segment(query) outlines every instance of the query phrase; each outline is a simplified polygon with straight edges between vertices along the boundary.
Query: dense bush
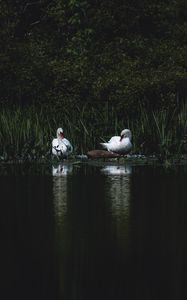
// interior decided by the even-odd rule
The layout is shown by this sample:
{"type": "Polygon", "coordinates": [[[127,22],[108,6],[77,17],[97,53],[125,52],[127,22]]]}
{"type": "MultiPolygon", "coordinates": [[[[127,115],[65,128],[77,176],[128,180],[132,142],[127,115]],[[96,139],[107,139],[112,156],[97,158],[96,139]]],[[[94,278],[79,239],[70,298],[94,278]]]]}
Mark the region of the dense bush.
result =
{"type": "Polygon", "coordinates": [[[127,115],[136,113],[140,103],[150,109],[162,109],[176,106],[176,99],[184,102],[186,98],[187,64],[187,47],[186,43],[187,37],[187,25],[186,19],[187,5],[184,0],[180,0],[124,1],[107,1],[67,0],[63,1],[57,0],[24,1],[16,0],[0,0],[0,16],[1,20],[0,35],[1,44],[0,51],[0,71],[1,75],[0,94],[0,101],[4,104],[18,104],[22,106],[33,104],[38,105],[52,106],[57,109],[77,105],[81,108],[87,103],[97,103],[103,105],[103,102],[108,102],[116,108],[117,113],[125,110],[127,115]]]}

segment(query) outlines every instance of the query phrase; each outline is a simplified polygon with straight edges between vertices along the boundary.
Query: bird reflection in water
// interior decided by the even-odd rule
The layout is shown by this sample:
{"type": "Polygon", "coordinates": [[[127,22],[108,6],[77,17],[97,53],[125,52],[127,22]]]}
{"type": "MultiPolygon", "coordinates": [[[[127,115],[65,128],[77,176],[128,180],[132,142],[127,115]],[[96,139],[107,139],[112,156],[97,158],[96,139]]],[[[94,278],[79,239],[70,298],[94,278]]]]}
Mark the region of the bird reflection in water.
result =
{"type": "Polygon", "coordinates": [[[62,176],[66,175],[65,176],[71,173],[72,173],[73,166],[69,164],[67,164],[59,163],[59,164],[54,166],[53,164],[52,169],[52,175],[55,176],[62,176]]]}
{"type": "Polygon", "coordinates": [[[68,175],[72,173],[73,167],[71,164],[67,164],[59,163],[58,165],[52,166],[53,184],[53,192],[54,198],[53,196],[54,202],[54,211],[55,217],[57,224],[61,224],[63,221],[67,211],[67,180],[68,175]]]}
{"type": "Polygon", "coordinates": [[[123,249],[123,251],[128,248],[129,232],[129,222],[130,200],[130,185],[131,181],[132,165],[107,165],[101,169],[101,172],[106,175],[107,183],[107,198],[110,199],[110,209],[109,213],[111,214],[112,218],[112,226],[121,249],[123,249]]]}
{"type": "Polygon", "coordinates": [[[61,163],[52,166],[53,184],[53,207],[55,223],[55,248],[57,252],[56,258],[58,262],[57,267],[57,272],[59,275],[59,286],[60,294],[64,295],[64,292],[66,292],[66,283],[67,279],[64,275],[67,271],[66,260],[69,247],[69,242],[68,231],[69,233],[68,224],[68,187],[69,175],[71,175],[73,168],[72,164],[66,163],[61,162],[61,163]]]}
{"type": "Polygon", "coordinates": [[[128,165],[110,165],[103,167],[101,170],[101,172],[107,175],[127,175],[132,173],[132,166],[128,165]]]}

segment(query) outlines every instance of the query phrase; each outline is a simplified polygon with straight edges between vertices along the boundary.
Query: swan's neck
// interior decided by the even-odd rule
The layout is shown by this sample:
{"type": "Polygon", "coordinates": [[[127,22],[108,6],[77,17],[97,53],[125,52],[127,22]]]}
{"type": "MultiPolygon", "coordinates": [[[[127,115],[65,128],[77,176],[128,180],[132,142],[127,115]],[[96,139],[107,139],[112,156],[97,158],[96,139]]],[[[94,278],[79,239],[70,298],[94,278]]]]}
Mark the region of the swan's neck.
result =
{"type": "Polygon", "coordinates": [[[61,143],[63,141],[63,137],[59,136],[57,138],[59,143],[61,143]]]}
{"type": "Polygon", "coordinates": [[[130,142],[130,138],[128,137],[122,137],[120,140],[121,143],[123,141],[130,142]]]}

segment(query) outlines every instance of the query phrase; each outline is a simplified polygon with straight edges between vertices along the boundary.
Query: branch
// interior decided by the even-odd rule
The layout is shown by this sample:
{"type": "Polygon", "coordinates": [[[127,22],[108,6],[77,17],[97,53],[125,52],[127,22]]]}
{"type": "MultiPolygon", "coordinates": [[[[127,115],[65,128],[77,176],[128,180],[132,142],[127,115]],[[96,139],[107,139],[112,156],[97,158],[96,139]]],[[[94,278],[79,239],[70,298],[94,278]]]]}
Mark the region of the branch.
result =
{"type": "Polygon", "coordinates": [[[41,0],[40,0],[36,2],[32,2],[26,3],[25,8],[24,6],[23,12],[25,12],[28,7],[31,6],[36,5],[40,5],[41,4],[41,0]]]}

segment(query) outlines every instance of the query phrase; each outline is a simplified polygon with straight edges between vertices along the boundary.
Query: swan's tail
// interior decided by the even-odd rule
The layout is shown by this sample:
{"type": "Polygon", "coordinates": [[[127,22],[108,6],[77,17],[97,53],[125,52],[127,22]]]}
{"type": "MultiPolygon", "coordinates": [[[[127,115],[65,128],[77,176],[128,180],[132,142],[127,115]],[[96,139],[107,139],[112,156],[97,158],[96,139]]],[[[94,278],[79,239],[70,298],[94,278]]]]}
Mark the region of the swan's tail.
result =
{"type": "Polygon", "coordinates": [[[107,149],[107,143],[100,143],[101,146],[105,149],[107,149]]]}

